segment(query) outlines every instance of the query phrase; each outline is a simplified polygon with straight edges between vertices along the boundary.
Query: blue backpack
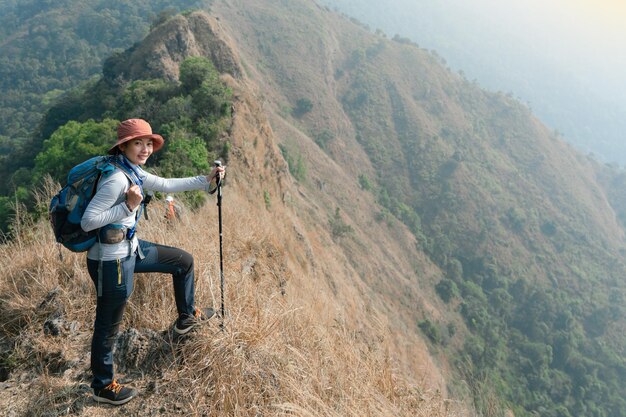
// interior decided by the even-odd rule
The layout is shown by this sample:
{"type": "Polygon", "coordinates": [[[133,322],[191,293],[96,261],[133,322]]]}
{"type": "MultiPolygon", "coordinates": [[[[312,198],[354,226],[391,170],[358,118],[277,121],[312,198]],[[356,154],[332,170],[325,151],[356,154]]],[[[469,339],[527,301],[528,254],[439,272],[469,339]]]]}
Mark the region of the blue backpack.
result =
{"type": "Polygon", "coordinates": [[[67,184],[52,198],[49,208],[49,216],[57,242],[73,252],[84,252],[94,245],[97,239],[98,229],[86,233],[81,226],[81,220],[88,205],[96,192],[99,179],[104,175],[112,173],[115,169],[120,168],[133,183],[137,183],[141,187],[141,179],[133,180],[130,171],[120,163],[115,156],[108,155],[94,157],[72,168],[67,176],[67,184]]]}

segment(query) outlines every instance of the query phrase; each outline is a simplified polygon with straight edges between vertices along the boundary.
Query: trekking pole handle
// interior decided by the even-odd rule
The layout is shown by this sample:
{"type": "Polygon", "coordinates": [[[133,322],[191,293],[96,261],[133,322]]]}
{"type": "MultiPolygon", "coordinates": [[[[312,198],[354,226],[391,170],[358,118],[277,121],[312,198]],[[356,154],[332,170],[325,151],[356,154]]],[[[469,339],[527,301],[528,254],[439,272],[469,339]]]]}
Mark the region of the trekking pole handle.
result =
{"type": "MultiPolygon", "coordinates": [[[[222,167],[222,162],[219,160],[215,160],[214,162],[214,166],[217,167],[222,167]]],[[[217,186],[220,186],[222,181],[223,180],[219,177],[219,173],[216,177],[216,182],[217,186]]]]}
{"type": "MultiPolygon", "coordinates": [[[[222,187],[224,178],[220,178],[220,177],[219,173],[216,173],[215,179],[216,183],[216,187],[214,191],[217,191],[217,205],[221,207],[222,191],[222,187]]],[[[217,167],[222,167],[222,163],[219,159],[214,161],[214,166],[217,167]]]]}

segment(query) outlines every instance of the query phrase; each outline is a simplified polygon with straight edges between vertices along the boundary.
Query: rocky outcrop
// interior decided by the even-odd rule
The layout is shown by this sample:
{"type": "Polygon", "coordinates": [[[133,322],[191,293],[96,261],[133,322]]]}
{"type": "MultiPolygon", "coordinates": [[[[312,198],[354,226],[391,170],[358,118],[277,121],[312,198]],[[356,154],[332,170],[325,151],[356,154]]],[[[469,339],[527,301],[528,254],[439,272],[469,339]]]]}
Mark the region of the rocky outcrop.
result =
{"type": "Polygon", "coordinates": [[[188,15],[178,15],[165,22],[151,32],[142,43],[137,45],[122,53],[113,56],[106,61],[103,70],[105,78],[112,80],[120,78],[126,80],[161,78],[174,81],[178,80],[180,63],[190,56],[203,56],[211,59],[217,70],[222,74],[226,73],[236,78],[240,78],[242,73],[238,60],[233,49],[228,41],[228,37],[221,28],[218,20],[203,12],[195,12],[188,15]]]}

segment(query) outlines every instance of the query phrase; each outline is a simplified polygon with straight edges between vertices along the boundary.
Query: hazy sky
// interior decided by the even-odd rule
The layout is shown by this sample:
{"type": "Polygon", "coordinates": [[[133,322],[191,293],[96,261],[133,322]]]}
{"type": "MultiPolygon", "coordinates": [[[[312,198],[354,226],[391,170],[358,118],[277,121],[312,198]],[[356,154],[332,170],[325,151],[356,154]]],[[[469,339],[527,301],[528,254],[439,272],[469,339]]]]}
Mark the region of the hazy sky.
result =
{"type": "Polygon", "coordinates": [[[594,82],[601,82],[606,89],[611,82],[626,95],[626,0],[510,0],[505,2],[490,0],[474,0],[468,4],[477,14],[490,9],[483,17],[490,20],[498,30],[507,33],[525,43],[529,43],[536,48],[537,53],[563,66],[568,66],[571,72],[580,72],[580,77],[593,77],[594,82]],[[598,79],[594,74],[603,76],[598,79]]]}
{"type": "Polygon", "coordinates": [[[598,82],[594,87],[604,90],[616,88],[625,95],[622,100],[626,102],[626,0],[384,0],[320,0],[324,3],[336,6],[376,29],[380,27],[393,36],[394,26],[405,33],[397,33],[402,36],[423,35],[418,39],[413,39],[426,48],[435,48],[454,64],[459,62],[452,56],[446,56],[445,47],[460,49],[458,38],[467,37],[467,47],[477,49],[483,41],[485,49],[490,48],[513,57],[517,54],[526,58],[531,53],[542,60],[561,67],[563,71],[576,75],[585,83],[598,82]],[[449,37],[458,45],[446,45],[445,35],[454,32],[458,35],[449,37]],[[438,36],[437,45],[429,45],[429,39],[423,34],[432,34],[433,38],[438,36]],[[406,33],[406,27],[415,26],[414,33],[406,33]],[[377,16],[378,22],[372,22],[372,15],[377,16]]]}
{"type": "Polygon", "coordinates": [[[614,161],[626,166],[626,0],[344,0],[318,0],[362,21],[373,29],[381,29],[391,36],[398,35],[410,38],[424,48],[436,50],[453,70],[462,70],[470,80],[476,79],[486,89],[511,92],[529,105],[549,127],[557,129],[584,152],[592,152],[607,161],[614,161]]]}

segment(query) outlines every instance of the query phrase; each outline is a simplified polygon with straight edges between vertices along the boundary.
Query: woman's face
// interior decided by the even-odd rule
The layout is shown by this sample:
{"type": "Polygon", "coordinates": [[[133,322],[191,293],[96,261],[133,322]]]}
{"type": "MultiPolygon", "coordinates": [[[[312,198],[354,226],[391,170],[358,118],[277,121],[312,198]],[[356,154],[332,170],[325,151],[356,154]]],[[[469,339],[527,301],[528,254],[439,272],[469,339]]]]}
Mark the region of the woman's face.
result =
{"type": "Polygon", "coordinates": [[[153,152],[153,140],[149,138],[137,138],[139,139],[134,139],[120,145],[119,146],[122,152],[130,162],[136,165],[144,165],[149,157],[153,152]]]}

